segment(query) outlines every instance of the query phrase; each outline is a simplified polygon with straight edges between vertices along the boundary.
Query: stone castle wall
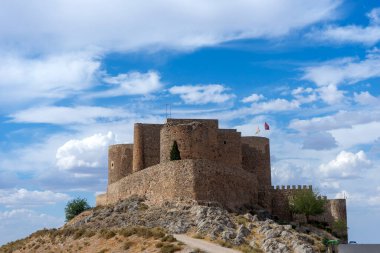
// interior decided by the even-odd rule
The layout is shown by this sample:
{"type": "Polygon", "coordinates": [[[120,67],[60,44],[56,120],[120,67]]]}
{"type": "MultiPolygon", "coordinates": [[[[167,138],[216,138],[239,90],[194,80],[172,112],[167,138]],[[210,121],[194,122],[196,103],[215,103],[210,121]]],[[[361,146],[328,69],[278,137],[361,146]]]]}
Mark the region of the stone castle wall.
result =
{"type": "Polygon", "coordinates": [[[319,215],[313,218],[319,221],[324,222],[331,224],[332,224],[337,221],[342,221],[346,223],[347,225],[347,216],[346,203],[346,199],[329,199],[327,202],[325,212],[321,215],[319,215]]]}
{"type": "Polygon", "coordinates": [[[225,166],[238,167],[242,168],[242,164],[241,141],[241,133],[233,129],[219,129],[217,133],[218,144],[217,151],[217,158],[216,160],[220,163],[227,165],[225,166]]]}
{"type": "Polygon", "coordinates": [[[111,184],[115,182],[132,173],[133,148],[133,144],[118,144],[109,146],[108,153],[108,184],[111,184]]]}
{"type": "Polygon", "coordinates": [[[293,219],[289,206],[289,197],[290,197],[299,191],[303,191],[305,190],[310,191],[312,190],[312,186],[301,185],[295,186],[296,185],[291,186],[290,185],[286,186],[280,186],[272,187],[271,191],[272,199],[272,215],[276,216],[281,220],[287,220],[289,221],[293,219]]]}
{"type": "MultiPolygon", "coordinates": [[[[303,186],[299,185],[297,187],[293,185],[294,186],[277,186],[272,188],[272,215],[276,216],[281,220],[295,220],[303,222],[307,221],[303,215],[298,215],[292,216],[289,206],[289,198],[297,192],[305,190],[313,190],[311,185],[308,186],[304,185],[303,186]]],[[[311,216],[310,219],[313,220],[326,223],[331,226],[334,222],[338,221],[342,221],[347,224],[346,199],[328,199],[324,197],[327,201],[325,207],[324,213],[320,215],[316,216],[311,216]]]]}
{"type": "Polygon", "coordinates": [[[217,152],[217,129],[202,122],[195,122],[176,124],[170,123],[164,125],[161,130],[160,147],[160,163],[170,161],[170,154],[174,141],[177,142],[181,157],[181,159],[206,159],[215,161],[217,152]]]}
{"type": "Polygon", "coordinates": [[[260,137],[254,136],[250,137],[246,137],[242,136],[241,139],[242,145],[241,149],[242,155],[242,167],[246,170],[257,175],[258,182],[260,182],[260,190],[263,191],[269,186],[271,186],[271,173],[270,156],[270,152],[269,139],[264,137],[260,137]]]}
{"type": "Polygon", "coordinates": [[[208,160],[180,160],[178,161],[172,161],[156,165],[141,171],[132,174],[114,183],[109,185],[107,193],[97,198],[97,205],[113,204],[120,200],[135,195],[145,196],[150,203],[155,204],[163,203],[166,201],[188,201],[211,202],[215,201],[228,208],[233,210],[242,206],[255,204],[257,200],[257,181],[254,175],[239,168],[228,168],[208,160]]]}
{"type": "Polygon", "coordinates": [[[160,161],[160,131],[163,125],[161,124],[146,124],[136,123],[134,126],[134,135],[133,158],[133,172],[139,171],[151,166],[158,164],[160,161]]]}

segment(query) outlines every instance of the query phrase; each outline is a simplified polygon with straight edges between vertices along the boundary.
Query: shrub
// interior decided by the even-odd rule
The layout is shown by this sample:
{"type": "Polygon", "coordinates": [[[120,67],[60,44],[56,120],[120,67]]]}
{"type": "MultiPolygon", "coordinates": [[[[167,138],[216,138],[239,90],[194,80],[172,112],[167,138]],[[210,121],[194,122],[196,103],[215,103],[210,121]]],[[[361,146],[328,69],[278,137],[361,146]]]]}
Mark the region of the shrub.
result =
{"type": "Polygon", "coordinates": [[[168,235],[164,237],[160,240],[163,242],[173,242],[177,241],[172,235],[168,235]]]}
{"type": "Polygon", "coordinates": [[[82,229],[77,230],[74,235],[73,238],[74,239],[76,240],[77,239],[82,237],[86,232],[86,230],[82,228],[82,229]]]}
{"type": "Polygon", "coordinates": [[[164,244],[163,242],[159,242],[155,244],[155,247],[157,248],[161,248],[165,245],[164,244]]]}
{"type": "Polygon", "coordinates": [[[178,148],[178,145],[176,141],[174,141],[170,154],[170,159],[171,161],[176,160],[181,160],[180,152],[178,148]]]}
{"type": "Polygon", "coordinates": [[[133,245],[134,243],[130,241],[126,242],[125,242],[123,246],[123,249],[126,250],[130,249],[133,245]]]}
{"type": "Polygon", "coordinates": [[[72,219],[79,214],[86,210],[90,209],[90,207],[85,198],[79,198],[79,197],[77,198],[72,200],[68,202],[65,208],[65,211],[66,221],[68,221],[72,219]]]}
{"type": "Polygon", "coordinates": [[[178,246],[171,244],[168,244],[164,245],[164,246],[160,248],[160,252],[163,253],[173,253],[177,251],[180,251],[182,248],[178,246]]]}
{"type": "Polygon", "coordinates": [[[109,239],[115,236],[117,234],[114,231],[105,229],[101,229],[100,232],[99,238],[100,237],[105,239],[109,239]]]}
{"type": "Polygon", "coordinates": [[[326,202],[326,200],[322,198],[320,194],[318,192],[314,192],[311,190],[301,190],[297,192],[289,199],[289,203],[291,210],[295,213],[300,214],[304,214],[306,218],[306,222],[309,223],[309,217],[312,215],[317,215],[323,213],[326,202]]]}

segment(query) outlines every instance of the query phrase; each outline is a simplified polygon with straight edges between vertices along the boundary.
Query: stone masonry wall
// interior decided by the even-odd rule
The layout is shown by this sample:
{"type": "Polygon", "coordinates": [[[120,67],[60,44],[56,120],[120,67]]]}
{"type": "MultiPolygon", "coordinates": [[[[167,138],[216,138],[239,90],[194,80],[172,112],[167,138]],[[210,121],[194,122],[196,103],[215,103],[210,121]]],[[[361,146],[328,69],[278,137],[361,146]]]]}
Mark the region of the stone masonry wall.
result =
{"type": "Polygon", "coordinates": [[[289,221],[293,219],[289,206],[289,197],[293,195],[298,191],[307,190],[312,190],[312,186],[308,186],[304,185],[303,186],[299,185],[296,187],[295,185],[291,186],[287,185],[289,186],[279,186],[273,187],[271,191],[272,199],[272,215],[276,216],[281,220],[287,220],[289,221]]]}
{"type": "Polygon", "coordinates": [[[217,146],[218,154],[217,161],[227,166],[236,167],[242,168],[241,139],[241,133],[233,129],[219,129],[217,137],[218,139],[218,148],[217,146]]]}
{"type": "Polygon", "coordinates": [[[269,186],[271,186],[271,175],[270,158],[270,154],[269,139],[264,137],[251,136],[247,137],[241,137],[242,147],[242,168],[257,175],[258,182],[260,182],[259,190],[263,191],[269,186]]]}
{"type": "Polygon", "coordinates": [[[133,148],[133,144],[118,144],[109,146],[108,153],[108,184],[111,184],[132,173],[133,148]]]}
{"type": "Polygon", "coordinates": [[[161,130],[160,145],[160,163],[170,161],[170,154],[174,141],[177,142],[181,157],[181,159],[201,159],[216,160],[217,148],[217,129],[201,122],[196,121],[192,122],[178,124],[170,122],[164,125],[161,130]]]}
{"type": "Polygon", "coordinates": [[[167,121],[167,123],[174,125],[181,124],[188,124],[194,122],[199,122],[203,124],[204,125],[208,126],[209,128],[218,129],[218,120],[214,119],[178,119],[168,118],[167,121]]]}
{"type": "MultiPolygon", "coordinates": [[[[301,190],[312,190],[312,186],[303,186],[299,185],[297,186],[280,186],[282,187],[277,186],[272,189],[272,215],[276,216],[281,220],[295,220],[303,222],[307,221],[303,215],[295,215],[293,218],[289,208],[288,200],[290,196],[301,190]]],[[[328,199],[326,204],[324,213],[320,215],[316,216],[311,216],[309,220],[313,220],[321,222],[325,222],[331,226],[334,222],[339,221],[344,221],[347,225],[346,204],[346,199],[328,199]]]]}
{"type": "Polygon", "coordinates": [[[225,166],[205,160],[200,160],[194,168],[195,186],[195,199],[201,202],[204,201],[215,201],[232,210],[238,209],[245,206],[252,206],[257,204],[258,198],[258,184],[256,176],[238,167],[229,167],[225,166]]]}
{"type": "Polygon", "coordinates": [[[134,126],[134,136],[133,159],[133,172],[139,171],[151,166],[158,164],[160,161],[160,131],[163,124],[146,124],[136,123],[134,126]]]}
{"type": "Polygon", "coordinates": [[[342,221],[346,223],[347,224],[346,200],[346,199],[328,199],[326,206],[325,212],[321,215],[312,218],[318,221],[325,222],[332,224],[337,221],[342,221]]]}
{"type": "Polygon", "coordinates": [[[230,168],[219,165],[207,160],[179,160],[156,165],[130,175],[108,186],[106,196],[100,195],[97,199],[97,205],[113,204],[119,200],[127,198],[133,195],[145,196],[150,203],[155,204],[160,204],[166,201],[196,201],[205,202],[216,201],[228,208],[232,209],[246,205],[253,205],[257,199],[257,180],[252,174],[238,168],[230,168]]]}

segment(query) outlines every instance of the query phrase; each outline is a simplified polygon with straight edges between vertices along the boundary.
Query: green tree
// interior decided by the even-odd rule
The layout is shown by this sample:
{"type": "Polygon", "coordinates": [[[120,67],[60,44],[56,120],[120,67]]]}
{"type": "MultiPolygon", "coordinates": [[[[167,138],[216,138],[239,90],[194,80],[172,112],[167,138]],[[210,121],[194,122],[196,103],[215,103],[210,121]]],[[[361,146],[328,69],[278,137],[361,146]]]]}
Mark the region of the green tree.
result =
{"type": "Polygon", "coordinates": [[[178,148],[178,145],[176,141],[174,141],[170,154],[170,159],[171,161],[176,160],[181,160],[180,152],[178,148]]]}
{"type": "Polygon", "coordinates": [[[79,197],[70,201],[66,204],[65,211],[66,221],[68,221],[84,211],[89,209],[91,208],[87,202],[88,201],[84,198],[79,198],[79,197]]]}
{"type": "Polygon", "coordinates": [[[306,222],[309,223],[309,217],[313,215],[315,215],[322,214],[324,211],[325,205],[327,201],[317,192],[315,192],[311,190],[300,190],[295,193],[289,200],[289,204],[292,212],[298,214],[304,214],[306,218],[306,222]]]}

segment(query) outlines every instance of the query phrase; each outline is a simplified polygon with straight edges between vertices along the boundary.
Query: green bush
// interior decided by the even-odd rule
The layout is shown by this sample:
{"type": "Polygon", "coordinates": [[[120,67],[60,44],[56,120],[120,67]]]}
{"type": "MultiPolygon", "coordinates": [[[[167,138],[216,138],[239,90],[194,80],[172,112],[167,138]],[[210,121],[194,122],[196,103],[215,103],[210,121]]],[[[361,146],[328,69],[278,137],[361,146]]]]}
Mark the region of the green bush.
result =
{"type": "Polygon", "coordinates": [[[178,145],[176,141],[174,141],[170,154],[170,159],[171,161],[176,160],[181,160],[180,152],[178,146],[178,145]]]}
{"type": "Polygon", "coordinates": [[[165,244],[167,245],[163,245],[160,249],[160,252],[163,253],[173,253],[177,251],[180,251],[182,248],[176,245],[170,244],[165,244]]]}
{"type": "Polygon", "coordinates": [[[326,202],[327,202],[318,192],[314,192],[311,190],[298,190],[289,200],[289,204],[291,209],[293,213],[300,214],[304,214],[306,218],[306,222],[309,223],[309,217],[313,215],[315,215],[322,214],[324,211],[326,202]]]}
{"type": "Polygon", "coordinates": [[[86,210],[90,209],[90,207],[85,198],[79,198],[79,197],[77,198],[72,200],[68,202],[65,208],[65,211],[66,221],[68,221],[72,219],[79,214],[86,210]]]}

